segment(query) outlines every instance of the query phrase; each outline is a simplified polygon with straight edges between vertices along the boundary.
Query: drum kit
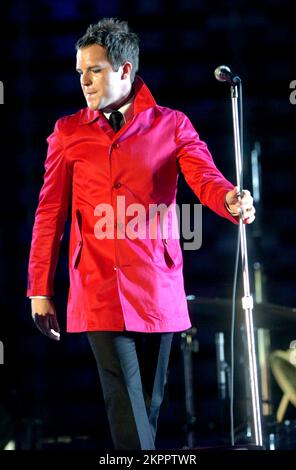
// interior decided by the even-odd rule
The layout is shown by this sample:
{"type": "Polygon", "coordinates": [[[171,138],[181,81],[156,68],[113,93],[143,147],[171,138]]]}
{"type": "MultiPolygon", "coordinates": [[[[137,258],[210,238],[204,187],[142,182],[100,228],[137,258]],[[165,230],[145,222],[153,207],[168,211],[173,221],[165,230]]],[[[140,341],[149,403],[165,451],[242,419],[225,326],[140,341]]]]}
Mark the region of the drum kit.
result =
{"type": "MultiPolygon", "coordinates": [[[[289,341],[286,348],[280,349],[275,344],[279,338],[286,340],[288,336],[294,334],[296,321],[296,308],[291,308],[270,303],[254,303],[254,321],[259,381],[260,387],[260,400],[263,426],[264,448],[272,450],[296,448],[296,421],[286,419],[290,408],[296,407],[296,340],[289,341]],[[272,394],[281,396],[274,399],[272,394]]],[[[232,303],[231,299],[215,298],[203,298],[191,295],[187,297],[189,311],[193,326],[191,329],[181,334],[181,348],[183,360],[185,392],[185,404],[187,420],[187,445],[192,448],[195,443],[195,424],[198,420],[195,409],[195,403],[193,387],[194,377],[192,354],[201,351],[200,339],[205,335],[213,334],[216,357],[217,397],[223,402],[229,395],[230,367],[226,359],[228,351],[224,352],[224,347],[230,338],[232,303]]],[[[248,429],[248,403],[250,398],[248,378],[244,376],[244,399],[246,407],[243,425],[238,426],[237,433],[238,440],[244,434],[247,443],[248,429]]],[[[244,330],[241,305],[237,304],[236,309],[237,314],[236,323],[239,327],[241,338],[241,345],[239,353],[235,354],[237,363],[244,364],[244,330]],[[242,355],[242,359],[238,360],[238,355],[242,355]]],[[[241,370],[245,369],[239,366],[241,370]]]]}

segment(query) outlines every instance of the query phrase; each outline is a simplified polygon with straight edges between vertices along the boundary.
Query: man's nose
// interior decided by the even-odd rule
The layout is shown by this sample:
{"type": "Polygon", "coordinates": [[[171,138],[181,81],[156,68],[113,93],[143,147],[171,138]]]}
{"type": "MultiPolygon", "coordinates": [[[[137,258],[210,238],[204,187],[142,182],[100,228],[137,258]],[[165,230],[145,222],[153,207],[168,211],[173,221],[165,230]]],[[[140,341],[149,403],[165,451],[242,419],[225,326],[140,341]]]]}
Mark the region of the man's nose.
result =
{"type": "Polygon", "coordinates": [[[82,74],[81,78],[81,82],[83,86],[86,86],[91,84],[91,78],[89,73],[87,72],[83,74],[82,74]]]}

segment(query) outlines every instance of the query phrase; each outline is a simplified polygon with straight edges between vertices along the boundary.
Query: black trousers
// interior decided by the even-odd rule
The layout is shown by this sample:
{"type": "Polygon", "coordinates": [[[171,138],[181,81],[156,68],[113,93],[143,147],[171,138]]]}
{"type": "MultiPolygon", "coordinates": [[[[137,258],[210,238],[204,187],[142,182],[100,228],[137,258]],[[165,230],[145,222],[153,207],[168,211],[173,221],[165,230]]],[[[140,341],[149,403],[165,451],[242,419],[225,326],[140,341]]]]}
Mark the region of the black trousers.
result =
{"type": "Polygon", "coordinates": [[[94,331],[88,333],[88,338],[96,360],[100,377],[111,434],[115,449],[143,449],[147,450],[155,449],[155,439],[159,412],[163,397],[173,333],[147,333],[94,331]]]}

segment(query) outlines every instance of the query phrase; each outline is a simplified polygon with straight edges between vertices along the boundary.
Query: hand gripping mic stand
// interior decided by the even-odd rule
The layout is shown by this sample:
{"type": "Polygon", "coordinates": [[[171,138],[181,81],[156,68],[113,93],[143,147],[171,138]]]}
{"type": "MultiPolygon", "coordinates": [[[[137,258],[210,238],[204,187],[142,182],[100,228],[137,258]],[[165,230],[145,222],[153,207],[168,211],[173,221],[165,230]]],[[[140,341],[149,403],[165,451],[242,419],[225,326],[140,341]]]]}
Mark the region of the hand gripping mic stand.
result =
{"type": "MultiPolygon", "coordinates": [[[[256,358],[254,335],[253,319],[252,315],[253,305],[253,298],[250,292],[247,245],[246,234],[246,226],[243,222],[242,212],[240,212],[239,221],[239,231],[242,267],[244,295],[242,298],[242,305],[245,315],[245,323],[248,357],[248,364],[250,379],[250,384],[252,408],[253,428],[255,436],[255,443],[259,446],[263,446],[261,417],[260,408],[258,380],[256,358]]],[[[232,110],[235,154],[236,176],[239,197],[243,195],[242,178],[242,150],[240,134],[238,108],[238,86],[241,82],[240,78],[233,75],[228,67],[222,66],[215,70],[215,77],[220,81],[227,81],[231,83],[231,90],[232,110]],[[216,71],[223,68],[227,75],[218,77],[216,71]]]]}

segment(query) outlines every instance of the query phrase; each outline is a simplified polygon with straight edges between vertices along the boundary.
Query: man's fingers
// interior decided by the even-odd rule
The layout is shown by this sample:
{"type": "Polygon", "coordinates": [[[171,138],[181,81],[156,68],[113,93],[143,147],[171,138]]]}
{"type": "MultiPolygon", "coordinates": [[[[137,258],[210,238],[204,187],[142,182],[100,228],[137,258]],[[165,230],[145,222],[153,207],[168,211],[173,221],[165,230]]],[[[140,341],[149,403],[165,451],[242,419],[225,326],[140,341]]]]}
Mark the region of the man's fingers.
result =
{"type": "Polygon", "coordinates": [[[244,220],[245,223],[247,224],[251,224],[255,219],[255,215],[251,215],[253,216],[248,217],[245,219],[244,220]]]}
{"type": "Polygon", "coordinates": [[[243,208],[243,212],[249,215],[250,217],[250,215],[254,215],[256,211],[254,207],[255,206],[247,206],[243,208]]]}
{"type": "Polygon", "coordinates": [[[250,216],[255,214],[256,211],[255,210],[254,206],[246,205],[247,206],[242,206],[241,208],[243,212],[243,215],[246,216],[250,217],[250,216]]]}
{"type": "Polygon", "coordinates": [[[251,194],[249,190],[243,189],[241,192],[241,199],[243,200],[245,198],[252,197],[251,194]]]}
{"type": "Polygon", "coordinates": [[[57,321],[54,315],[50,314],[42,315],[36,313],[34,314],[33,315],[33,319],[38,329],[45,335],[54,340],[58,340],[60,339],[59,328],[57,321]],[[53,317],[55,321],[53,323],[53,317]]]}
{"type": "Polygon", "coordinates": [[[46,335],[47,334],[48,324],[48,320],[47,315],[39,315],[35,313],[32,316],[35,323],[37,327],[42,333],[46,335]]]}
{"type": "Polygon", "coordinates": [[[249,190],[242,190],[239,194],[238,189],[238,187],[235,187],[230,193],[231,195],[227,202],[229,206],[230,205],[235,205],[238,209],[244,206],[245,205],[253,205],[253,198],[249,190]]]}
{"type": "Polygon", "coordinates": [[[56,340],[57,341],[61,340],[60,339],[60,333],[54,330],[55,329],[50,329],[50,332],[48,336],[52,339],[56,340]]]}
{"type": "Polygon", "coordinates": [[[253,205],[253,198],[248,190],[244,190],[244,195],[234,203],[238,209],[240,209],[245,213],[249,211],[255,211],[255,209],[253,205]]]}
{"type": "Polygon", "coordinates": [[[242,197],[239,200],[240,204],[243,205],[249,204],[252,205],[253,203],[253,198],[248,190],[244,190],[243,193],[242,197]]]}
{"type": "Polygon", "coordinates": [[[226,202],[229,208],[232,212],[234,214],[240,215],[245,223],[248,224],[252,223],[255,219],[255,213],[256,211],[253,205],[253,198],[249,190],[244,189],[239,192],[237,185],[228,194],[227,192],[226,202]]]}
{"type": "Polygon", "coordinates": [[[49,318],[51,328],[54,330],[55,330],[55,332],[59,333],[60,331],[59,325],[57,319],[56,315],[50,315],[50,320],[49,318]]]}
{"type": "Polygon", "coordinates": [[[49,321],[50,327],[50,338],[54,339],[55,340],[59,340],[60,338],[60,330],[59,325],[57,319],[55,315],[51,315],[49,321]]]}
{"type": "Polygon", "coordinates": [[[254,207],[253,207],[246,209],[243,213],[243,219],[246,224],[251,224],[255,219],[255,213],[256,211],[254,207]]]}

